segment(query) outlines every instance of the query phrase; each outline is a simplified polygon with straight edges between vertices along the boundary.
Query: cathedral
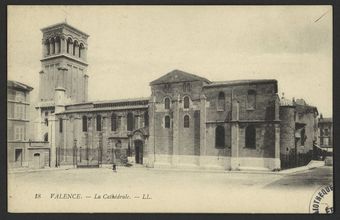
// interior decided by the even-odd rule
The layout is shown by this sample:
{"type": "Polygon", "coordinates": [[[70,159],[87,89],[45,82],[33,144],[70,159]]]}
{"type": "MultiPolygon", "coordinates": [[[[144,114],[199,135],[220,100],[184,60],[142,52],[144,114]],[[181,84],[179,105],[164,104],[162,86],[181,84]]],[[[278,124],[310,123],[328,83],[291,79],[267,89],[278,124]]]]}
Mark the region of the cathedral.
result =
{"type": "MultiPolygon", "coordinates": [[[[87,52],[89,35],[66,23],[60,23],[41,29],[43,36],[42,42],[43,48],[42,53],[39,90],[39,99],[35,109],[39,112],[39,119],[36,128],[37,138],[47,143],[50,150],[50,166],[73,165],[77,167],[99,167],[106,164],[116,164],[160,168],[179,168],[233,170],[278,170],[291,166],[298,166],[297,161],[303,160],[310,155],[317,137],[317,108],[307,104],[302,100],[288,100],[278,95],[278,83],[275,79],[251,80],[233,80],[216,82],[184,71],[175,69],[150,82],[151,96],[146,98],[105,101],[89,101],[88,97],[87,52]],[[301,158],[297,155],[306,155],[301,158]]],[[[300,163],[309,163],[307,159],[300,163]]]]}

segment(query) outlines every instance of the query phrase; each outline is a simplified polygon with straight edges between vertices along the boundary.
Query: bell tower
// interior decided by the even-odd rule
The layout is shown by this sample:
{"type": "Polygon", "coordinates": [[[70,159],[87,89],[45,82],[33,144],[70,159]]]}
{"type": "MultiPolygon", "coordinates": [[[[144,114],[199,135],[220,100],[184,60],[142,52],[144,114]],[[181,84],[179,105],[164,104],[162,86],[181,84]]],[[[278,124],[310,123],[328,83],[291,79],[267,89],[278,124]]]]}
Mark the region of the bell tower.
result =
{"type": "Polygon", "coordinates": [[[88,100],[87,49],[88,48],[87,41],[89,35],[64,22],[42,28],[42,49],[41,68],[39,80],[39,94],[36,107],[38,115],[36,122],[36,140],[41,140],[49,143],[51,149],[56,146],[55,140],[56,120],[55,114],[63,111],[66,105],[74,103],[82,103],[88,100]]]}
{"type": "Polygon", "coordinates": [[[65,22],[53,25],[41,29],[43,34],[42,43],[42,53],[40,77],[39,94],[39,102],[47,104],[54,101],[55,93],[55,88],[65,88],[65,101],[69,103],[75,103],[86,102],[88,98],[88,80],[87,69],[88,65],[87,60],[87,40],[89,35],[71,26],[65,22]]]}

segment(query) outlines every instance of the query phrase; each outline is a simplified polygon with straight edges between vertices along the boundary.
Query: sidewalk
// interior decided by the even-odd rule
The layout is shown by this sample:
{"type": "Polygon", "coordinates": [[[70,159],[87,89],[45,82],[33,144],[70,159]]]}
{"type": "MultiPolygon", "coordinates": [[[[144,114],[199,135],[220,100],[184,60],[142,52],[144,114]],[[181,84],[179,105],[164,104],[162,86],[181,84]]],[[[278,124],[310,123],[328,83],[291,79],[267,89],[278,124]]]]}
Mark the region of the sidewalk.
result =
{"type": "MultiPolygon", "coordinates": [[[[132,166],[130,167],[118,166],[116,171],[120,172],[133,171],[137,172],[142,169],[142,170],[162,172],[183,172],[206,173],[219,173],[242,174],[265,174],[280,175],[284,175],[296,173],[323,166],[325,165],[325,161],[311,161],[308,165],[279,171],[263,170],[250,169],[232,170],[209,169],[189,168],[182,169],[180,168],[150,168],[142,166],[132,166]]],[[[24,168],[17,168],[8,170],[8,174],[18,173],[33,172],[56,171],[75,169],[112,169],[112,165],[105,164],[98,168],[77,168],[72,165],[64,165],[60,167],[48,167],[40,169],[24,168]]]]}
{"type": "Polygon", "coordinates": [[[298,167],[285,170],[280,171],[279,173],[284,174],[291,174],[304,171],[315,168],[325,166],[325,161],[317,161],[313,160],[311,161],[305,166],[298,167]]]}
{"type": "Polygon", "coordinates": [[[19,173],[31,172],[35,172],[52,171],[65,170],[74,169],[78,169],[71,165],[69,166],[53,167],[47,167],[39,169],[36,169],[25,167],[18,168],[8,169],[8,174],[19,173]]]}

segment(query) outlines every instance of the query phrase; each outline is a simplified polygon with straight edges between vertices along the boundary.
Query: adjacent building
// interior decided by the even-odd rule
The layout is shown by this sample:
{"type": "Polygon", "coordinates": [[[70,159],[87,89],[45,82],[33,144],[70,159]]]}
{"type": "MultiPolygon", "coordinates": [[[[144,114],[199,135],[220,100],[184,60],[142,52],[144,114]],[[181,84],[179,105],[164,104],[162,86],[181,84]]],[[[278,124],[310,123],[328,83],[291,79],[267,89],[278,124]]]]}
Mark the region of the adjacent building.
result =
{"type": "Polygon", "coordinates": [[[319,139],[320,147],[328,152],[333,152],[333,123],[332,118],[324,118],[321,113],[320,116],[318,123],[319,131],[319,139]]]}
{"type": "Polygon", "coordinates": [[[33,89],[32,87],[16,81],[8,80],[7,83],[7,140],[8,164],[10,169],[23,167],[28,168],[42,168],[50,166],[50,147],[48,142],[44,141],[33,141],[30,136],[30,129],[32,129],[32,122],[30,119],[30,93],[33,89]]]}
{"type": "Polygon", "coordinates": [[[28,135],[29,129],[29,120],[30,122],[29,114],[30,98],[29,94],[33,89],[33,88],[25,84],[14,81],[8,80],[7,83],[7,127],[8,157],[8,162],[9,168],[25,167],[29,166],[28,165],[29,154],[28,156],[29,139],[28,135]]]}
{"type": "Polygon", "coordinates": [[[308,105],[303,99],[292,100],[288,100],[282,97],[280,104],[281,138],[280,144],[281,146],[281,168],[287,168],[306,165],[312,158],[316,156],[314,150],[314,146],[318,139],[317,135],[318,133],[318,120],[317,122],[318,111],[316,107],[308,105]]]}

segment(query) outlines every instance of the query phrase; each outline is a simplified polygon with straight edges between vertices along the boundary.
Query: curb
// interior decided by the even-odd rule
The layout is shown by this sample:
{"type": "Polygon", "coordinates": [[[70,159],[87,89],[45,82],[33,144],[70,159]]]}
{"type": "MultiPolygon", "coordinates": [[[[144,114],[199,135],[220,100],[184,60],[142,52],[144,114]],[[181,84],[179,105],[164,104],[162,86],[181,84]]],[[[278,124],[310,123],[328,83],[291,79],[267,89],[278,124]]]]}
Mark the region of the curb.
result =
{"type": "MultiPolygon", "coordinates": [[[[165,168],[157,168],[137,167],[118,167],[117,170],[119,173],[119,170],[126,171],[134,171],[138,172],[138,170],[153,171],[162,172],[179,172],[183,173],[187,172],[200,173],[206,173],[237,174],[272,174],[276,175],[280,174],[279,172],[269,171],[252,171],[242,170],[238,171],[226,170],[215,170],[201,169],[203,170],[197,169],[191,169],[165,168]]],[[[78,168],[71,166],[73,167],[65,167],[51,168],[35,169],[13,170],[9,170],[7,174],[24,173],[47,172],[55,171],[70,170],[74,170],[79,169],[83,170],[90,169],[95,169],[93,168],[78,168]]],[[[111,166],[102,166],[104,167],[96,168],[97,169],[112,169],[111,166]]]]}
{"type": "MultiPolygon", "coordinates": [[[[137,167],[129,167],[119,166],[117,171],[124,170],[137,171],[141,169],[148,171],[156,171],[161,172],[159,171],[170,172],[181,172],[208,173],[243,174],[262,174],[281,175],[285,175],[292,174],[309,170],[315,168],[325,166],[324,161],[319,162],[311,161],[308,165],[279,171],[273,171],[251,170],[231,170],[197,169],[190,169],[168,168],[159,168],[137,167]]],[[[18,170],[12,169],[13,170],[8,170],[8,174],[22,173],[35,172],[41,172],[48,171],[46,172],[54,171],[82,169],[93,169],[95,168],[78,168],[71,166],[64,166],[55,168],[31,169],[22,169],[18,170]]],[[[101,167],[96,169],[112,169],[112,166],[108,165],[105,165],[101,167]]]]}
{"type": "Polygon", "coordinates": [[[33,169],[26,168],[28,169],[19,169],[21,170],[12,169],[7,171],[7,174],[24,173],[42,172],[44,172],[57,171],[73,169],[78,169],[73,167],[66,167],[50,168],[33,169]]]}
{"type": "Polygon", "coordinates": [[[280,173],[285,174],[293,174],[299,172],[301,172],[316,168],[325,166],[325,165],[324,161],[313,161],[313,159],[310,163],[305,166],[293,168],[281,171],[280,172],[280,173]]]}

